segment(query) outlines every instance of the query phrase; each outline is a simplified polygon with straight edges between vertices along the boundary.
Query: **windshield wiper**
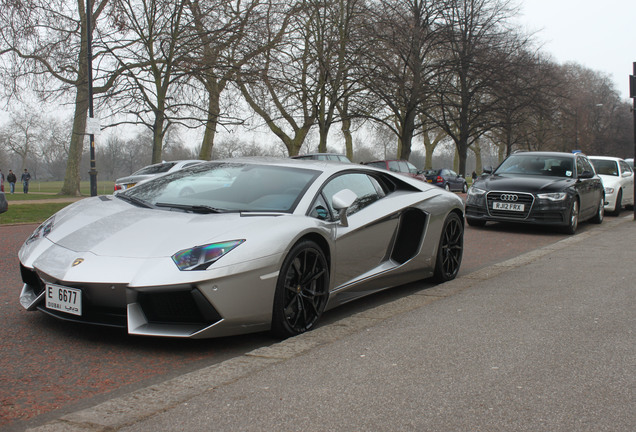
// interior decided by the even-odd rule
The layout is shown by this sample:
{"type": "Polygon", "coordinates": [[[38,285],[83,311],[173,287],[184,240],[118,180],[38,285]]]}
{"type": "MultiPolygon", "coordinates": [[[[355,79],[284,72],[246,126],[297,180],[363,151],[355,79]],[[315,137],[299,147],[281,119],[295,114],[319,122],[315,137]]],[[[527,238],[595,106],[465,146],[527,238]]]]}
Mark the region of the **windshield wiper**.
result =
{"type": "Polygon", "coordinates": [[[115,194],[115,197],[121,199],[138,206],[146,208],[154,208],[154,207],[151,203],[147,202],[146,201],[136,197],[122,194],[115,194]]]}
{"type": "Polygon", "coordinates": [[[204,214],[215,213],[220,213],[228,211],[226,210],[213,207],[205,205],[191,205],[171,203],[156,203],[155,206],[158,207],[162,207],[173,208],[191,212],[204,214]]]}

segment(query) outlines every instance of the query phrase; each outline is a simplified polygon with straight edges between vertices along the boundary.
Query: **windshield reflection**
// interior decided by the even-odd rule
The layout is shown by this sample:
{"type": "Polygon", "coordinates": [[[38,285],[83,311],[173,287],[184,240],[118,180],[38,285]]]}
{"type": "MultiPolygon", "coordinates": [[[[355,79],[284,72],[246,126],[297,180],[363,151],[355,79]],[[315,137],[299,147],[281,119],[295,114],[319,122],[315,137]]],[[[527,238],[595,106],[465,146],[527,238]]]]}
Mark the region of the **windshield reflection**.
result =
{"type": "Polygon", "coordinates": [[[303,193],[321,172],[306,169],[247,163],[221,162],[204,163],[139,184],[135,187],[119,194],[125,199],[146,203],[157,208],[205,213],[234,212],[254,212],[258,211],[275,212],[292,212],[303,193]]]}

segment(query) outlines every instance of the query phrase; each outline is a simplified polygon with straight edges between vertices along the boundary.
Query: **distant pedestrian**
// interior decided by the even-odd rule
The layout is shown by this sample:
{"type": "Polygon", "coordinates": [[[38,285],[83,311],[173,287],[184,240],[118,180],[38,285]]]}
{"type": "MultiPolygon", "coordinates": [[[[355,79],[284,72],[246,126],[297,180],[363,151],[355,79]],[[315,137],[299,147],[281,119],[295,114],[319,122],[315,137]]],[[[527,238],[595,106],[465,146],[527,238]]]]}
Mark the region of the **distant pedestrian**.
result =
{"type": "Polygon", "coordinates": [[[21,180],[23,184],[23,191],[26,195],[28,192],[28,190],[29,182],[31,178],[30,174],[27,169],[24,169],[24,171],[22,175],[21,176],[21,180]]]}
{"type": "Polygon", "coordinates": [[[4,192],[4,179],[5,181],[4,175],[0,169],[0,191],[3,192],[4,192]]]}
{"type": "Polygon", "coordinates": [[[477,178],[477,174],[474,170],[472,173],[472,182],[474,183],[477,178]]]}
{"type": "Polygon", "coordinates": [[[17,180],[16,175],[11,171],[13,170],[9,170],[9,172],[7,176],[7,181],[9,182],[10,188],[10,193],[13,194],[15,190],[15,184],[17,180]]]}

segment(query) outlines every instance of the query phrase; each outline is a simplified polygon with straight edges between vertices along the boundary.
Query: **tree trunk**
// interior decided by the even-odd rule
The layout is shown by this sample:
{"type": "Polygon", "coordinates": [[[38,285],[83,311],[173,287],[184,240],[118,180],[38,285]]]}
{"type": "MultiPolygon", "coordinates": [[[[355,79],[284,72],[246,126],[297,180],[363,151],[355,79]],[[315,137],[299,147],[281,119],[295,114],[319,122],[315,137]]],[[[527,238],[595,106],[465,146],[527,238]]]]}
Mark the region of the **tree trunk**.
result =
{"type": "Polygon", "coordinates": [[[204,160],[211,160],[214,141],[217,129],[218,120],[220,115],[220,92],[211,90],[208,91],[209,98],[208,102],[207,117],[203,139],[199,155],[199,159],[204,160]]]}

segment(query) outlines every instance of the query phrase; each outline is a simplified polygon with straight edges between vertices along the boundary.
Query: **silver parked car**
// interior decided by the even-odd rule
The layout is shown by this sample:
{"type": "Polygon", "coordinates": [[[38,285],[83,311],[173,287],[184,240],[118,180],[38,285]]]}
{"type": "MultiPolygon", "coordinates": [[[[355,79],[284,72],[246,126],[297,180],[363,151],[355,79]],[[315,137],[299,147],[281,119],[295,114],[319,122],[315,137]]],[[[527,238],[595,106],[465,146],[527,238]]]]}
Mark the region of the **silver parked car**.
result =
{"type": "Polygon", "coordinates": [[[144,167],[128,176],[116,179],[114,189],[115,192],[128,189],[143,181],[188,167],[201,163],[201,160],[181,160],[177,161],[166,161],[144,167]]]}
{"type": "Polygon", "coordinates": [[[115,195],[87,198],[58,212],[34,231],[19,251],[23,286],[19,301],[26,310],[38,310],[61,319],[126,328],[130,334],[198,338],[222,336],[268,330],[283,338],[313,329],[323,311],[371,293],[398,285],[431,277],[438,281],[452,280],[459,271],[463,250],[463,201],[454,194],[415,179],[367,166],[284,159],[246,159],[206,162],[149,181],[115,195]]]}

